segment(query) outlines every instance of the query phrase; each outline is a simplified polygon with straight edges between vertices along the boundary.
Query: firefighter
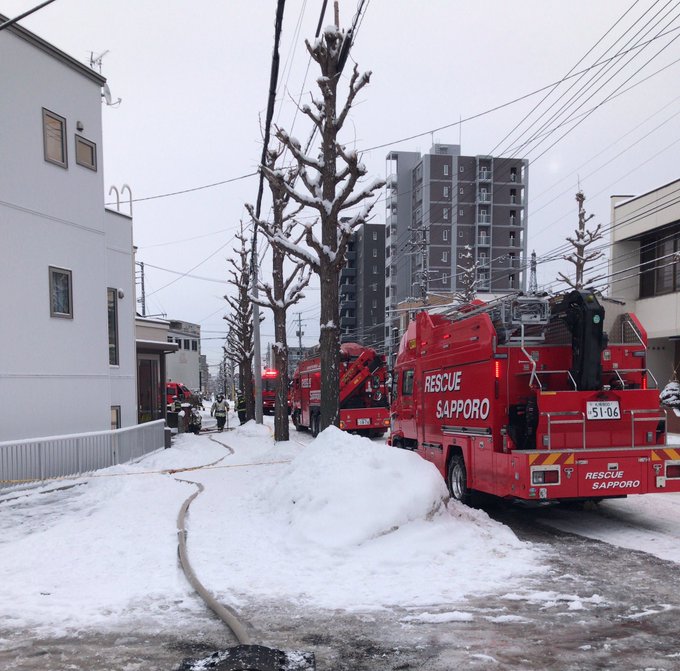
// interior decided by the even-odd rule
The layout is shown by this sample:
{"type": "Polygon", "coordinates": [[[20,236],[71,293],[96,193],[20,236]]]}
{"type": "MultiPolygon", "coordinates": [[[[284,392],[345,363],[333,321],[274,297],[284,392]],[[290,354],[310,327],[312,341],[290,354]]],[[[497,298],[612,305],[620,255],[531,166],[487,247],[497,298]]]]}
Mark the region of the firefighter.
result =
{"type": "Polygon", "coordinates": [[[211,417],[214,416],[217,421],[217,428],[218,432],[222,432],[226,421],[228,407],[223,395],[219,393],[211,408],[211,417]]]}
{"type": "Polygon", "coordinates": [[[242,426],[246,421],[246,406],[245,397],[242,391],[239,389],[237,392],[237,404],[236,408],[240,423],[242,426]]]}

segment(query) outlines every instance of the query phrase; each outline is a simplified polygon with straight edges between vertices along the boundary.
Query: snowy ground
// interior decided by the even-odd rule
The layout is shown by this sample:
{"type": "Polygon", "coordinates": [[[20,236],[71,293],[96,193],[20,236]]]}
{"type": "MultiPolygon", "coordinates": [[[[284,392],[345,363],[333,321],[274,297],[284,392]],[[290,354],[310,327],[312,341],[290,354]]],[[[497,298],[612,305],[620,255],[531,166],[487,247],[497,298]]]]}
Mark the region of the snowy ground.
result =
{"type": "MultiPolygon", "coordinates": [[[[178,567],[176,517],[183,502],[201,482],[206,490],[192,503],[187,525],[189,557],[200,580],[224,603],[253,612],[258,603],[274,604],[280,612],[326,611],[364,613],[400,612],[401,624],[469,622],[470,612],[460,612],[450,605],[493,593],[507,600],[532,598],[567,605],[569,611],[603,606],[598,593],[536,592],[528,578],[551,574],[551,559],[543,547],[518,539],[508,527],[491,519],[486,513],[449,502],[444,484],[433,466],[412,453],[330,429],[316,439],[293,432],[291,442],[274,444],[269,417],[264,427],[252,423],[220,434],[178,435],[171,449],[159,451],[132,465],[119,466],[71,481],[61,481],[24,491],[4,491],[0,496],[0,632],[20,631],[38,637],[85,635],[89,632],[139,631],[150,634],[214,627],[201,601],[192,591],[178,567]]],[[[556,527],[680,563],[680,495],[652,495],[604,503],[597,511],[574,514],[550,509],[543,519],[556,527]]],[[[497,623],[511,625],[518,616],[499,611],[497,623]]]]}

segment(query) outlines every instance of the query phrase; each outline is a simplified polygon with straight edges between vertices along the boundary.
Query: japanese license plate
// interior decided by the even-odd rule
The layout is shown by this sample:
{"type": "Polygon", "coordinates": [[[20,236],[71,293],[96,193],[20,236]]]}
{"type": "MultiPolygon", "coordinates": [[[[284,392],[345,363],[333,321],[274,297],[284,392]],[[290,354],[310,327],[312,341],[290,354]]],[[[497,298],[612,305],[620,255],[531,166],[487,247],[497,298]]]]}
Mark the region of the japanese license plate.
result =
{"type": "Polygon", "coordinates": [[[369,418],[359,418],[357,421],[357,425],[360,426],[366,426],[371,424],[369,423],[371,423],[369,418]]]}
{"type": "Polygon", "coordinates": [[[587,401],[587,420],[617,420],[621,418],[620,410],[618,401],[587,401]]]}

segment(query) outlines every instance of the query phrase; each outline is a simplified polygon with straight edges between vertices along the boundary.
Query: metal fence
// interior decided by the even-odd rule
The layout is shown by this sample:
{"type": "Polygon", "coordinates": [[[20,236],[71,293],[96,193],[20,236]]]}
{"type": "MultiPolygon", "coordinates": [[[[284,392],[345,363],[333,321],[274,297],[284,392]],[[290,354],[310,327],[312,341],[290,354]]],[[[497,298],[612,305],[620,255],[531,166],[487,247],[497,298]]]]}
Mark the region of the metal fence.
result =
{"type": "Polygon", "coordinates": [[[7,487],[23,483],[83,474],[114,465],[127,462],[164,447],[165,439],[165,420],[159,420],[116,430],[12,441],[0,442],[0,488],[7,487]]]}

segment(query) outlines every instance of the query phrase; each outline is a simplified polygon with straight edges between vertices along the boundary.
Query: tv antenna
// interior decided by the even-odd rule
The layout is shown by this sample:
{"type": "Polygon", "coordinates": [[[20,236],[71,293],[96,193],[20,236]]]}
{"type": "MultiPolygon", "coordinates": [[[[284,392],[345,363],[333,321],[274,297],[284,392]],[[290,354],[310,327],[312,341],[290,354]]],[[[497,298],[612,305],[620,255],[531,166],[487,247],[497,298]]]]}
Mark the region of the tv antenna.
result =
{"type": "Polygon", "coordinates": [[[94,55],[94,52],[91,51],[90,60],[90,68],[94,69],[98,68],[99,73],[101,74],[102,60],[105,55],[109,53],[109,50],[106,50],[97,56],[94,55]]]}

